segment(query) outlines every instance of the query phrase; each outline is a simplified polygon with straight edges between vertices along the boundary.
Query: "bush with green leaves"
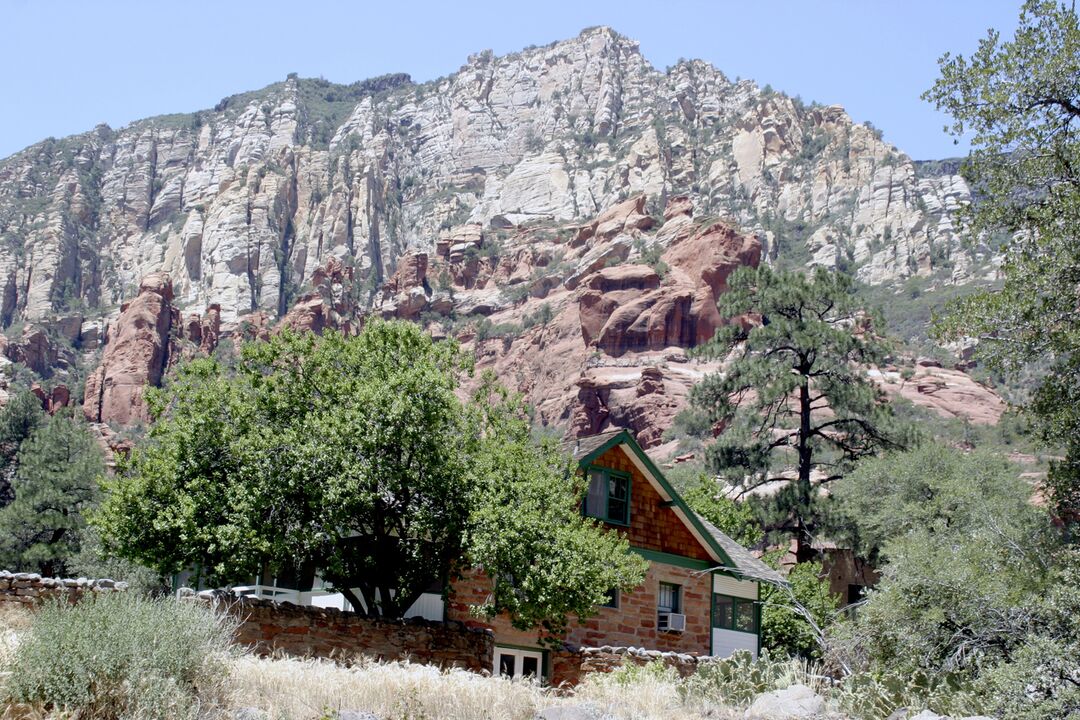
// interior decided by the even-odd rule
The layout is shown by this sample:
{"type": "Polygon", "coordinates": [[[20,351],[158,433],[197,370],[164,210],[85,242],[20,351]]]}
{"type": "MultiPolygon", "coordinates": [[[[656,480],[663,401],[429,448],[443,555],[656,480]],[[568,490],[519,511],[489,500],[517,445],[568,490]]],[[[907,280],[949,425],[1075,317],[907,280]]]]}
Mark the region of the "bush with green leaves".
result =
{"type": "Polygon", "coordinates": [[[761,618],[761,643],[766,649],[777,657],[796,657],[815,660],[822,658],[827,631],[838,618],[839,596],[830,593],[829,581],[820,561],[798,563],[788,574],[789,587],[784,588],[763,584],[761,590],[763,604],[761,618]]]}
{"type": "Polygon", "coordinates": [[[218,705],[231,656],[236,652],[230,644],[236,627],[234,621],[203,606],[170,598],[150,599],[127,591],[91,595],[74,605],[56,599],[41,606],[30,629],[21,637],[4,691],[10,701],[37,707],[54,714],[77,713],[79,718],[112,719],[192,718],[200,709],[218,705]]]}

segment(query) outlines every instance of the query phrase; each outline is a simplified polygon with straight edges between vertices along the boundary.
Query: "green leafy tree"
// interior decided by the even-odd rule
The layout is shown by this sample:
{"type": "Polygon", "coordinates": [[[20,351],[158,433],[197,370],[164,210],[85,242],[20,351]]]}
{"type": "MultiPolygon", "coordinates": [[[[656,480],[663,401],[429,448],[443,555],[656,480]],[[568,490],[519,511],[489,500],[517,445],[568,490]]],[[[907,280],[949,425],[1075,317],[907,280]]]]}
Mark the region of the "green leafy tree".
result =
{"type": "Polygon", "coordinates": [[[693,389],[692,403],[708,411],[710,421],[724,430],[707,451],[711,467],[747,492],[775,482],[783,485],[768,502],[766,530],[794,534],[799,562],[813,558],[812,543],[824,520],[820,488],[842,477],[857,460],[900,445],[902,438],[892,430],[893,420],[882,393],[866,376],[864,368],[881,361],[884,350],[873,334],[872,318],[864,313],[853,297],[851,280],[845,275],[820,269],[810,274],[743,267],[731,276],[728,291],[720,297],[719,310],[724,317],[758,315],[761,322],[727,325],[698,353],[705,357],[731,360],[723,371],[709,376],[693,389]]]}
{"type": "Polygon", "coordinates": [[[1031,504],[1032,487],[1017,476],[1017,468],[1003,458],[981,451],[966,455],[940,446],[926,445],[916,449],[869,460],[833,488],[846,516],[857,526],[862,547],[878,547],[884,563],[881,582],[859,611],[850,642],[852,664],[865,663],[877,670],[974,673],[997,662],[1008,661],[1032,630],[1034,601],[1052,585],[1053,557],[1057,539],[1045,510],[1031,504]]]}
{"type": "Polygon", "coordinates": [[[828,630],[837,619],[838,597],[830,592],[828,580],[819,561],[798,563],[788,574],[789,587],[762,585],[761,640],[763,647],[776,655],[819,660],[828,649],[828,630]]]}
{"type": "Polygon", "coordinates": [[[9,503],[13,497],[12,483],[17,466],[16,459],[20,445],[43,421],[45,416],[40,399],[27,389],[12,394],[8,402],[0,411],[0,507],[9,503]]]}
{"type": "Polygon", "coordinates": [[[467,552],[468,565],[483,569],[492,587],[488,602],[477,610],[489,616],[506,611],[518,629],[540,628],[557,640],[571,615],[587,617],[608,600],[610,588],[630,589],[641,584],[648,563],[629,551],[628,541],[617,532],[602,531],[596,521],[582,516],[581,504],[586,482],[551,436],[535,444],[526,407],[495,384],[493,375],[488,375],[475,397],[475,406],[483,415],[484,436],[478,460],[482,485],[470,518],[471,536],[467,552]]]}
{"type": "MultiPolygon", "coordinates": [[[[699,472],[694,476],[692,481],[680,490],[682,497],[692,509],[726,534],[745,547],[752,547],[759,544],[763,538],[761,526],[749,503],[736,501],[726,496],[716,480],[704,473],[699,472]]],[[[668,474],[670,480],[673,474],[668,474]]]]}
{"type": "Polygon", "coordinates": [[[1032,618],[1022,644],[1012,653],[1009,661],[995,666],[982,679],[985,694],[992,699],[992,711],[999,716],[1017,720],[1042,720],[1048,718],[1080,718],[1080,552],[1066,550],[1056,559],[1054,574],[1048,585],[1048,590],[1031,599],[1032,618]]]}
{"type": "Polygon", "coordinates": [[[981,196],[968,210],[967,219],[974,236],[1006,235],[1002,288],[977,292],[954,303],[936,329],[941,338],[978,337],[980,357],[995,369],[1013,373],[1032,361],[1054,362],[1031,405],[1042,436],[1049,444],[1066,448],[1066,459],[1050,469],[1051,498],[1063,517],[1080,513],[1080,336],[1076,309],[1080,303],[1080,30],[1074,6],[1047,0],[1030,0],[1023,5],[1014,39],[1005,40],[992,29],[970,58],[946,54],[940,61],[941,77],[924,96],[953,117],[952,134],[971,137],[972,150],[961,171],[981,196]]]}
{"type": "Polygon", "coordinates": [[[17,456],[17,467],[13,481],[14,499],[0,511],[0,564],[12,569],[33,570],[49,576],[62,574],[69,559],[78,551],[80,533],[86,525],[85,512],[94,506],[98,496],[98,479],[104,472],[102,452],[84,424],[72,418],[60,414],[48,418],[21,444],[17,456]]]}
{"type": "Polygon", "coordinates": [[[192,361],[166,391],[150,395],[156,422],[114,479],[97,520],[107,547],[168,574],[190,567],[201,567],[211,582],[225,583],[248,578],[266,569],[319,572],[360,611],[399,618],[432,583],[449,583],[456,573],[478,562],[490,576],[520,588],[521,599],[502,591],[489,611],[513,610],[529,624],[558,623],[568,609],[580,609],[612,585],[626,588],[638,565],[623,546],[565,513],[566,465],[555,466],[549,451],[539,449],[498,411],[458,399],[458,381],[472,364],[455,342],[435,342],[412,323],[371,320],[358,337],[281,334],[267,342],[245,344],[232,375],[211,359],[192,361]],[[506,482],[506,493],[534,482],[559,496],[533,499],[533,507],[548,524],[547,544],[523,555],[503,556],[481,543],[494,513],[516,513],[513,503],[492,508],[489,495],[517,472],[521,482],[506,482]],[[592,551],[559,571],[540,551],[565,560],[578,551],[567,544],[593,542],[592,551]],[[569,572],[574,566],[589,582],[569,572]]]}

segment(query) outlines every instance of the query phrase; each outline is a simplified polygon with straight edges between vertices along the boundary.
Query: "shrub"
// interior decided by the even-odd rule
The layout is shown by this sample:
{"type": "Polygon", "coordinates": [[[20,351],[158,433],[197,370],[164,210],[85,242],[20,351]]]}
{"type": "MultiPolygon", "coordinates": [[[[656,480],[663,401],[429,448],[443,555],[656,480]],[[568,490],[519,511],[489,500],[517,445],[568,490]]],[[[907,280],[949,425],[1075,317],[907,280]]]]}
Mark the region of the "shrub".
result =
{"type": "Polygon", "coordinates": [[[236,627],[233,620],[217,615],[205,607],[168,598],[149,599],[131,592],[90,595],[74,606],[57,600],[45,603],[17,647],[5,693],[14,701],[40,706],[51,711],[76,712],[80,718],[193,718],[200,707],[216,704],[233,650],[229,644],[236,627]]]}
{"type": "Polygon", "coordinates": [[[773,660],[765,652],[759,660],[754,660],[748,651],[738,651],[728,657],[699,665],[697,672],[686,680],[685,691],[689,694],[699,695],[712,701],[736,706],[749,704],[756,695],[788,687],[794,684],[803,684],[823,694],[827,683],[825,677],[815,673],[812,666],[804,661],[796,659],[773,660]]]}

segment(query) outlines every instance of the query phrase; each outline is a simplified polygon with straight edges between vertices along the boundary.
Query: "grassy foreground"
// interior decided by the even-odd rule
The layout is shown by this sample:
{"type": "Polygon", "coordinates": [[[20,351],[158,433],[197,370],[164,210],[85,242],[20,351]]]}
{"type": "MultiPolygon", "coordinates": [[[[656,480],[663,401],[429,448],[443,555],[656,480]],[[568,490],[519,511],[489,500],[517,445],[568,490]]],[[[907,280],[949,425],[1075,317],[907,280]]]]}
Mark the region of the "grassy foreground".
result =
{"type": "MultiPolygon", "coordinates": [[[[613,673],[592,675],[575,690],[546,688],[529,680],[514,680],[403,662],[377,662],[359,659],[349,666],[319,659],[259,658],[231,644],[234,622],[201,606],[165,598],[152,600],[133,593],[111,593],[85,599],[76,606],[47,603],[33,615],[21,610],[0,608],[0,720],[41,720],[58,717],[73,720],[226,720],[326,720],[367,712],[382,720],[531,720],[547,709],[589,705],[589,711],[561,717],[684,720],[741,718],[758,694],[804,684],[825,699],[820,717],[883,720],[899,707],[917,707],[920,700],[910,695],[884,692],[872,683],[855,691],[836,686],[802,661],[751,660],[748,655],[708,664],[687,680],[659,664],[625,667],[613,673]]],[[[955,711],[964,709],[951,697],[938,711],[955,711]]]]}

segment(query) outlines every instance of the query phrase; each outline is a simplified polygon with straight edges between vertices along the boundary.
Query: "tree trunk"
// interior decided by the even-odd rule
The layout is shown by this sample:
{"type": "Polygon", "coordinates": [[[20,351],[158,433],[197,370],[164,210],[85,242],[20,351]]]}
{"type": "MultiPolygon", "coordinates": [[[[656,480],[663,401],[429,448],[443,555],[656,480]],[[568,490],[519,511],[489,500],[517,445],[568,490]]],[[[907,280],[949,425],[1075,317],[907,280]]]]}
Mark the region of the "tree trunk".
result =
{"type": "Polygon", "coordinates": [[[365,610],[360,600],[350,588],[346,587],[340,588],[340,590],[343,595],[348,601],[352,607],[354,612],[360,614],[364,614],[365,610]]]}
{"type": "Polygon", "coordinates": [[[796,520],[796,561],[800,563],[812,560],[817,555],[812,547],[813,537],[812,527],[807,518],[813,499],[813,489],[811,484],[812,456],[810,441],[812,414],[809,381],[810,366],[799,367],[803,379],[799,395],[800,428],[798,438],[798,466],[796,520]]]}

